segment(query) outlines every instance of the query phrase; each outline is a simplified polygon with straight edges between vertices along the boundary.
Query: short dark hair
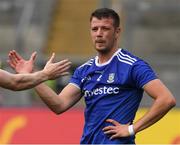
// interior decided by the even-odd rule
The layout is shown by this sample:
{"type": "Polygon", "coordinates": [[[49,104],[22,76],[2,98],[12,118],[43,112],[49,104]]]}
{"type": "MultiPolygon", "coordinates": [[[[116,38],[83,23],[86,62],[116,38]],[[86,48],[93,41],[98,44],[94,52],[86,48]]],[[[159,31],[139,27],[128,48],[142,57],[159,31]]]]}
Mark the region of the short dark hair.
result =
{"type": "Polygon", "coordinates": [[[119,27],[120,23],[120,18],[118,14],[113,10],[108,8],[98,8],[100,9],[96,9],[91,15],[90,20],[91,23],[92,18],[95,17],[99,19],[106,18],[112,18],[114,22],[114,27],[119,27]]]}

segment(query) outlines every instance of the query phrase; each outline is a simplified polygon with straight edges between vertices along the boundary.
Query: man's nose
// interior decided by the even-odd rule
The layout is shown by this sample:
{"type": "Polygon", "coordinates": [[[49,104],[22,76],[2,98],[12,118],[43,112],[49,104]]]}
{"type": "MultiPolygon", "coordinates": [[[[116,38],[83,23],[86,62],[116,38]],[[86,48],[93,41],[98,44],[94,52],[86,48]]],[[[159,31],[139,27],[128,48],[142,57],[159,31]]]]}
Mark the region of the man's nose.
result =
{"type": "Polygon", "coordinates": [[[99,37],[103,35],[102,29],[98,29],[97,33],[97,37],[98,35],[99,37]]]}

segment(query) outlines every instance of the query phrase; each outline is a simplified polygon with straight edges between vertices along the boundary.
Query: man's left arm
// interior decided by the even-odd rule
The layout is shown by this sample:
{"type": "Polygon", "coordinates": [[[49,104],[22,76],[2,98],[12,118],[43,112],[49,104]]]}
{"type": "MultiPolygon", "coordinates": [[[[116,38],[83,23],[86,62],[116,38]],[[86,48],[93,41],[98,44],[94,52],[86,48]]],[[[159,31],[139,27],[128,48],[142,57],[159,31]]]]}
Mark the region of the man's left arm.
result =
{"type": "Polygon", "coordinates": [[[143,86],[144,91],[151,97],[154,99],[154,102],[146,114],[136,122],[134,123],[133,128],[135,133],[136,133],[152,125],[163,117],[171,108],[175,106],[176,102],[175,99],[172,94],[169,90],[159,79],[154,79],[156,80],[153,80],[143,86]]]}
{"type": "Polygon", "coordinates": [[[148,95],[154,99],[154,102],[150,108],[144,116],[142,117],[132,125],[128,124],[121,124],[115,120],[111,119],[107,119],[106,121],[113,124],[115,126],[108,126],[103,128],[103,132],[106,134],[111,135],[109,139],[113,139],[121,137],[125,137],[136,134],[137,133],[144,129],[149,127],[155,123],[163,117],[171,108],[175,106],[176,102],[175,99],[172,94],[166,86],[158,79],[154,79],[143,86],[143,88],[148,95]]]}

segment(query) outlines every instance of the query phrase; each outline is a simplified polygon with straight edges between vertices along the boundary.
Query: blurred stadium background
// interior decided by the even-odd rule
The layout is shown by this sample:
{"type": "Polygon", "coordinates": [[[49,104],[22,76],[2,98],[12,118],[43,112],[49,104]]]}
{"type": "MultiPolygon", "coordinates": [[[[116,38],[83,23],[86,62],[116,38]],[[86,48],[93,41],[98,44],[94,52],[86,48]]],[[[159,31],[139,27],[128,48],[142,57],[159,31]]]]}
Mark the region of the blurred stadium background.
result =
{"type": "MultiPolygon", "coordinates": [[[[69,58],[73,63],[71,71],[94,55],[95,55],[89,33],[89,17],[92,11],[99,7],[107,7],[112,8],[120,14],[121,20],[122,32],[120,46],[124,47],[144,59],[148,61],[157,73],[159,77],[169,88],[173,93],[177,101],[177,106],[165,117],[156,124],[137,135],[137,144],[147,143],[148,144],[169,144],[180,143],[180,88],[180,45],[179,41],[180,35],[180,0],[174,0],[91,0],[87,1],[83,0],[0,0],[0,58],[1,68],[8,71],[13,72],[6,62],[8,52],[13,49],[17,51],[27,59],[33,51],[38,51],[38,56],[36,62],[36,66],[41,69],[52,52],[56,52],[56,59],[59,60],[65,58],[69,58]]],[[[69,111],[59,116],[54,115],[41,101],[32,89],[24,91],[15,92],[0,88],[0,144],[23,143],[79,143],[80,138],[83,126],[83,110],[84,106],[83,99],[69,111]]],[[[47,81],[47,84],[53,88],[58,93],[68,82],[70,75],[53,81],[47,81]]],[[[151,105],[152,101],[145,93],[140,108],[137,114],[137,119],[141,116],[147,108],[151,105]]]]}

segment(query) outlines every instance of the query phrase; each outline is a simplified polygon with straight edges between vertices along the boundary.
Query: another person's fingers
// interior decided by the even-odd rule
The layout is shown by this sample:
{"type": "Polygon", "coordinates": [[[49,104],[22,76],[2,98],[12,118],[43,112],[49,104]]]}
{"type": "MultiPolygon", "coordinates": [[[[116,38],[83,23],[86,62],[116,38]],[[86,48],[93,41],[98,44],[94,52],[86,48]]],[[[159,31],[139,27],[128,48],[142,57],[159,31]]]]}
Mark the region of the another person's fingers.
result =
{"type": "Polygon", "coordinates": [[[23,59],[19,53],[14,50],[12,50],[12,55],[13,53],[14,57],[16,57],[17,60],[19,60],[23,59]]]}
{"type": "Polygon", "coordinates": [[[9,62],[14,65],[18,64],[17,63],[17,61],[14,56],[13,56],[10,52],[8,56],[9,58],[9,62]]]}
{"type": "Polygon", "coordinates": [[[7,60],[7,62],[14,70],[15,66],[10,60],[7,60]]]}

